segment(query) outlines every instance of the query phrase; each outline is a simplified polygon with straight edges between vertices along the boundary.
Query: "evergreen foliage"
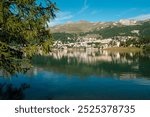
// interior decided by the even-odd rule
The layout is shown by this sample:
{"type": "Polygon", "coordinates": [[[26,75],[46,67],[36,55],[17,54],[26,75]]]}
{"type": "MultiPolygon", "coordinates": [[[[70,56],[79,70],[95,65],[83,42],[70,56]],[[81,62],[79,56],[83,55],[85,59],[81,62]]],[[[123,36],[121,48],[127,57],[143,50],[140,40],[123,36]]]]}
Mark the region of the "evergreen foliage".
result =
{"type": "Polygon", "coordinates": [[[0,59],[0,69],[6,70],[7,72],[8,68],[10,73],[14,73],[16,71],[20,71],[18,67],[19,66],[22,68],[25,65],[17,65],[16,61],[24,59],[22,55],[30,53],[30,55],[34,54],[38,49],[40,47],[44,50],[48,51],[50,47],[51,44],[52,46],[52,37],[50,33],[47,29],[48,25],[48,23],[51,19],[55,18],[55,13],[58,9],[55,3],[53,3],[49,0],[1,0],[0,3],[0,51],[1,55],[0,59]]]}

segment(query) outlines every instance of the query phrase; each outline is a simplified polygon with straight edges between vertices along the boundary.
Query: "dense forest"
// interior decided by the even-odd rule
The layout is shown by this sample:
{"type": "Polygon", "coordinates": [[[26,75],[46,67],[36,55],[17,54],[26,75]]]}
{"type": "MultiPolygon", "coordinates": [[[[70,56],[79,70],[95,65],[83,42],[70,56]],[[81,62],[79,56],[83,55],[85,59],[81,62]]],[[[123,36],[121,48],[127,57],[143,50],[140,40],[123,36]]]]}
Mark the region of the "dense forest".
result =
{"type": "Polygon", "coordinates": [[[53,33],[52,35],[54,40],[58,40],[63,42],[64,43],[71,42],[69,43],[74,42],[75,42],[77,38],[77,34],[73,33],[68,33],[62,32],[64,33],[53,33]]]}

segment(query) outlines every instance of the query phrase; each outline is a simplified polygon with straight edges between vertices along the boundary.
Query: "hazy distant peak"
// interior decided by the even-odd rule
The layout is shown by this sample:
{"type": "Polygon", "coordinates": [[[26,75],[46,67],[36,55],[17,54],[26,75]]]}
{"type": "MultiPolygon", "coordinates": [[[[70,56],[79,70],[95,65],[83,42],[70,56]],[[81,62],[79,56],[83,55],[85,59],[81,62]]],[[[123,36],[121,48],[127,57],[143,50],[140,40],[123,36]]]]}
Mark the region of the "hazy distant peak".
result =
{"type": "Polygon", "coordinates": [[[131,20],[142,21],[146,20],[144,21],[149,20],[150,20],[150,14],[143,14],[145,15],[141,15],[134,17],[128,19],[131,20]]]}
{"type": "Polygon", "coordinates": [[[121,23],[123,25],[134,25],[138,22],[137,21],[132,19],[133,20],[129,19],[131,20],[127,19],[122,19],[118,22],[121,23]]]}

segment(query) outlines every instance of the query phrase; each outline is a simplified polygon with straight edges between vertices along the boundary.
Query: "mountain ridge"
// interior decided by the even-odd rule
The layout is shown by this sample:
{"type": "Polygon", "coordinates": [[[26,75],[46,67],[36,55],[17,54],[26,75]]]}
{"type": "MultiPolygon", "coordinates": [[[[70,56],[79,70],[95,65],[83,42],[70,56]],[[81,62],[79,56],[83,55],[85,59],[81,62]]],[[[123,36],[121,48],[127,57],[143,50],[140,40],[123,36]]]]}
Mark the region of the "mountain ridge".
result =
{"type": "Polygon", "coordinates": [[[80,20],[76,22],[68,22],[64,24],[57,25],[49,28],[52,34],[53,33],[57,33],[55,32],[63,33],[61,32],[70,33],[79,33],[84,32],[82,33],[88,32],[94,30],[100,30],[108,27],[119,26],[126,26],[139,25],[145,22],[150,21],[150,19],[143,20],[139,21],[130,19],[121,19],[121,20],[114,22],[91,22],[84,20],[80,20]]]}

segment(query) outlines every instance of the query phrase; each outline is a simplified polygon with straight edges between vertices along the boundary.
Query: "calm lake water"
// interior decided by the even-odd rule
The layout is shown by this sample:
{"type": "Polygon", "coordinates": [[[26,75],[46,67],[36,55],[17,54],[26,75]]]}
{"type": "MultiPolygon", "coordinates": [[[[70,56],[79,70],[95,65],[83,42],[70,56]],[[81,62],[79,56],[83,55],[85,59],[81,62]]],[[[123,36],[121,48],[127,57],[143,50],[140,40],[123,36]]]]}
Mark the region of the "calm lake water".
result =
{"type": "Polygon", "coordinates": [[[44,100],[48,99],[52,100],[67,99],[90,99],[88,100],[95,99],[119,99],[117,100],[124,99],[150,99],[150,54],[141,53],[139,52],[135,53],[129,52],[130,53],[116,52],[87,50],[69,51],[65,50],[63,51],[57,51],[52,53],[48,56],[34,56],[32,60],[33,68],[29,70],[26,74],[18,74],[13,76],[9,78],[5,78],[2,76],[0,76],[0,99],[44,99],[44,100]]]}

